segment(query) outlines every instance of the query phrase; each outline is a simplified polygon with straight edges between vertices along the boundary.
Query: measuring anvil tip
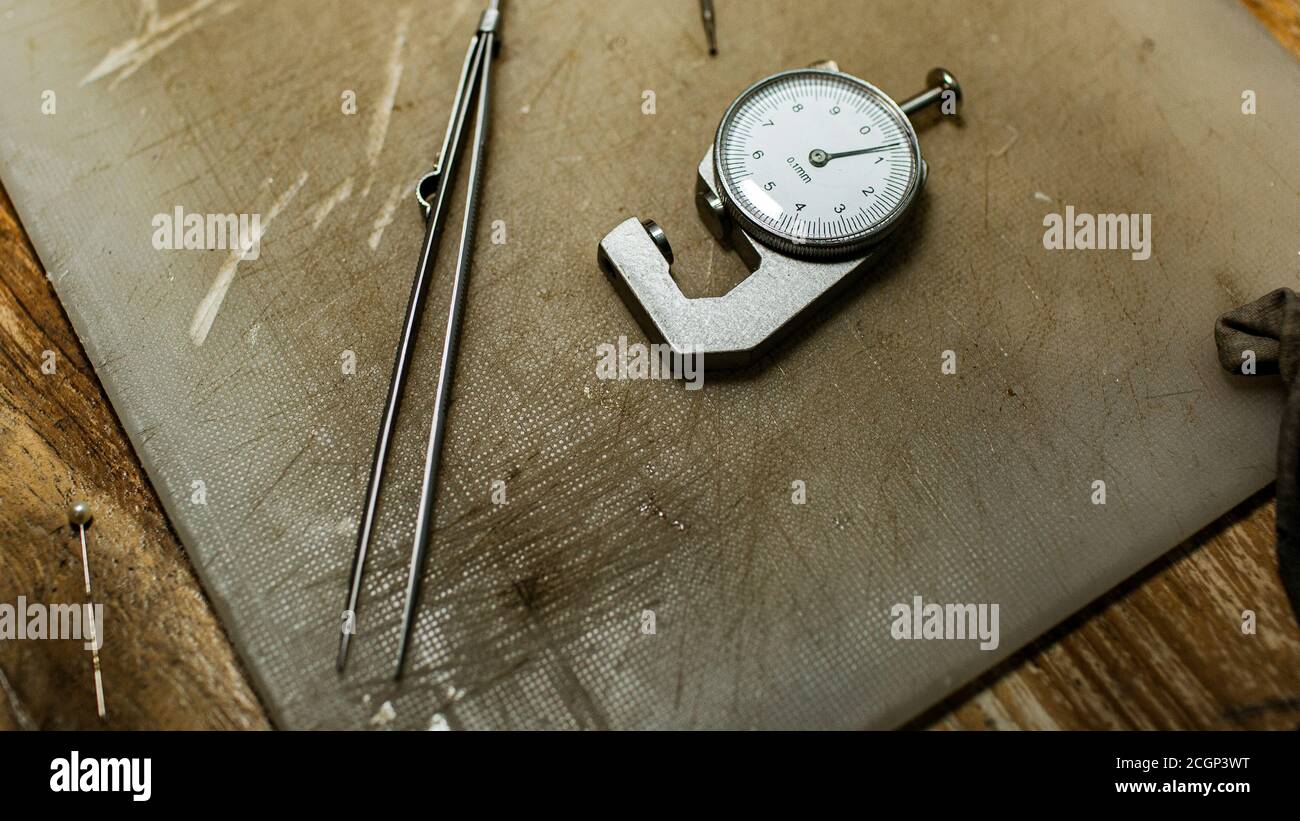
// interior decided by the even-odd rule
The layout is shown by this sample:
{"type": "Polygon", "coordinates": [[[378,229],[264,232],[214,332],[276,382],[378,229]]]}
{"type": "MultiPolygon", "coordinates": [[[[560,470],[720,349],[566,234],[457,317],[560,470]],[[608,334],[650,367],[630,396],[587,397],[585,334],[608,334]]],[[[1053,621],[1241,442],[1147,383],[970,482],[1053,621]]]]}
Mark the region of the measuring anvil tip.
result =
{"type": "Polygon", "coordinates": [[[655,221],[647,219],[642,221],[642,225],[666,260],[670,266],[674,263],[674,256],[671,247],[664,231],[655,221]]]}

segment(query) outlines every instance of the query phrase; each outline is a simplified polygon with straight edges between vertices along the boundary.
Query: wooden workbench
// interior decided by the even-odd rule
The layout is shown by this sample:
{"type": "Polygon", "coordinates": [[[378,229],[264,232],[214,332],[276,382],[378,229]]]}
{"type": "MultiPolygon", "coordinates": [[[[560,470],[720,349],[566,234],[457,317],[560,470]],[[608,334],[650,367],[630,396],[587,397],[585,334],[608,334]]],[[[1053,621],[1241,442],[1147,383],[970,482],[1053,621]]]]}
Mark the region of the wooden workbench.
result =
{"type": "MultiPolygon", "coordinates": [[[[82,572],[63,511],[80,496],[109,497],[120,514],[97,521],[90,537],[138,545],[137,563],[92,563],[97,584],[118,614],[104,659],[112,728],[264,728],[270,724],[216,620],[8,201],[0,197],[0,534],[0,600],[76,598],[82,572]],[[56,373],[43,374],[40,367],[45,350],[56,352],[56,373]],[[16,511],[47,510],[44,516],[10,515],[16,511]]],[[[1229,636],[1210,625],[1242,610],[1287,613],[1273,549],[1273,502],[1265,494],[1244,502],[1236,511],[912,723],[917,728],[1292,728],[1300,726],[1300,693],[1294,689],[1300,651],[1295,625],[1261,622],[1255,635],[1229,636]]],[[[87,657],[77,642],[0,642],[0,728],[97,728],[87,657]]],[[[1300,58],[1300,7],[1275,0],[1248,4],[1281,40],[1300,58]]]]}

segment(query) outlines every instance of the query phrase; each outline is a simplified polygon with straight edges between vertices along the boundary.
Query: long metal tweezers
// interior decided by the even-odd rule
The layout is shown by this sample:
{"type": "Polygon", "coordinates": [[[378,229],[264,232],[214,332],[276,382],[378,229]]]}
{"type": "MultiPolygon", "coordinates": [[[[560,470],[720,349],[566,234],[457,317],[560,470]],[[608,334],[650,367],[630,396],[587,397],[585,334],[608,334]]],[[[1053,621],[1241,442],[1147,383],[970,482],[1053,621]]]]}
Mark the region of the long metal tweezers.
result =
{"type": "Polygon", "coordinates": [[[420,586],[421,571],[432,529],[439,456],[443,439],[466,287],[490,106],[490,66],[499,40],[500,0],[491,0],[468,49],[443,144],[435,169],[420,182],[419,197],[427,218],[426,234],[407,307],[369,477],[366,500],[350,574],[350,583],[336,665],[340,674],[344,671],[356,622],[355,614],[374,526],[387,456],[440,240],[447,213],[447,195],[454,182],[469,109],[474,105],[474,131],[466,202],[436,394],[436,401],[426,456],[395,671],[395,678],[402,674],[420,586]],[[428,189],[434,189],[433,196],[426,198],[428,189]]]}

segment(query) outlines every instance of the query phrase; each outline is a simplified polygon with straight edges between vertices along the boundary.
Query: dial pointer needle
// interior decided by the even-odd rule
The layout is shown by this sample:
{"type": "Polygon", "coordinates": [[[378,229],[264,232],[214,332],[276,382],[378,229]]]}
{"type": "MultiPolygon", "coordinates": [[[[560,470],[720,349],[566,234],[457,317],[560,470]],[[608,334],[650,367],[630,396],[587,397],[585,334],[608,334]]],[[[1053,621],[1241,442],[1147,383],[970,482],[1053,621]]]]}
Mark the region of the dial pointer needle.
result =
{"type": "Polygon", "coordinates": [[[895,142],[870,148],[834,153],[829,153],[821,149],[815,149],[809,153],[809,160],[815,167],[824,167],[831,159],[854,156],[883,151],[899,146],[900,142],[895,142]]]}

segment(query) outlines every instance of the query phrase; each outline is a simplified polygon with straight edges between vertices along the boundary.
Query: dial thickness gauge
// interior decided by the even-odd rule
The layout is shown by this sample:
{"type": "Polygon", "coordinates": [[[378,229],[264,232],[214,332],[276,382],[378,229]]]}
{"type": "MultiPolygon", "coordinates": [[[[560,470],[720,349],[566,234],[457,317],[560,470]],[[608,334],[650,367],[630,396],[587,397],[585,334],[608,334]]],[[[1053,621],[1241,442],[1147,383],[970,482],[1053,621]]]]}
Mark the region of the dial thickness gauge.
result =
{"type": "Polygon", "coordinates": [[[627,218],[600,240],[596,261],[650,338],[666,342],[673,353],[699,355],[705,368],[742,366],[753,362],[801,320],[876,263],[879,251],[916,204],[928,174],[911,118],[928,109],[955,116],[962,94],[955,77],[942,67],[927,73],[927,89],[898,103],[870,83],[844,73],[830,60],[811,67],[775,73],[744,90],[723,114],[712,144],[697,167],[695,206],[706,227],[725,249],[735,251],[751,273],[722,296],[686,297],[673,278],[674,255],[665,230],[652,220],[627,218]]]}
{"type": "Polygon", "coordinates": [[[775,74],[756,83],[740,95],[723,116],[715,138],[714,155],[721,196],[729,215],[761,242],[797,257],[848,256],[883,238],[907,211],[923,181],[924,168],[915,131],[899,105],[871,84],[844,73],[819,69],[801,69],[775,74]]]}

